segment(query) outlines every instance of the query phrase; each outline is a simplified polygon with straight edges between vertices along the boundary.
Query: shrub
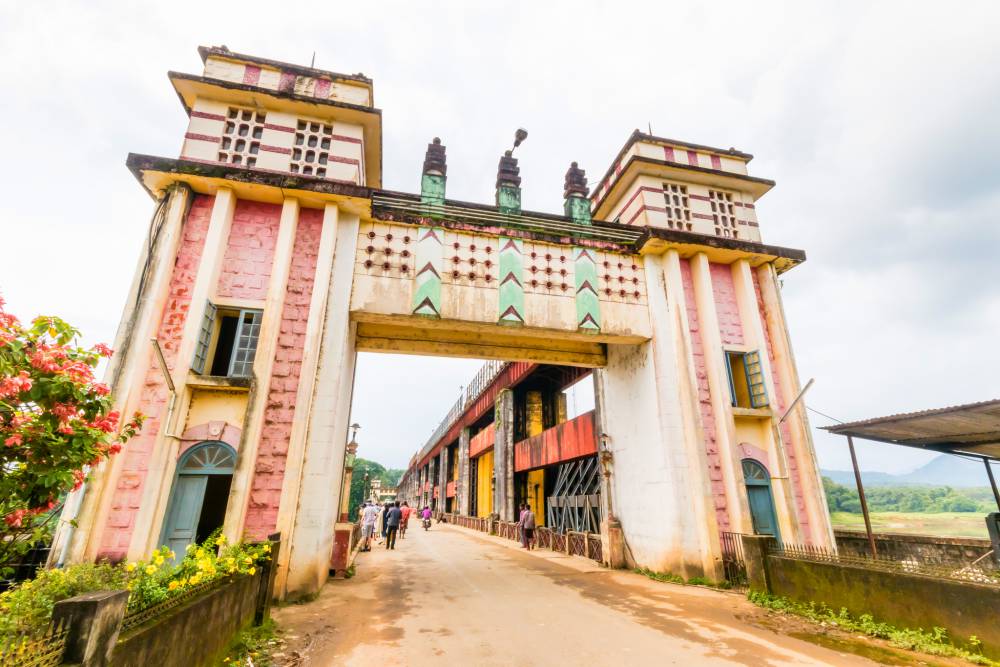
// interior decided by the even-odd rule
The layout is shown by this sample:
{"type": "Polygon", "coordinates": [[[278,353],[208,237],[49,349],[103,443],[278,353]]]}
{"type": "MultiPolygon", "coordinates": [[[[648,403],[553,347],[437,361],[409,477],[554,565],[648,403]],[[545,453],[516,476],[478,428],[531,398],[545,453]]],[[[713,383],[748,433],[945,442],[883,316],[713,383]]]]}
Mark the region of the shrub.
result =
{"type": "Polygon", "coordinates": [[[103,590],[129,590],[128,612],[139,611],[180,594],[197,585],[231,576],[255,574],[262,563],[270,559],[271,545],[242,543],[227,545],[224,536],[214,534],[199,545],[190,545],[181,562],[175,562],[175,555],[165,546],[157,550],[146,560],[111,565],[86,563],[71,565],[65,568],[40,571],[36,579],[24,582],[0,595],[0,646],[16,636],[38,634],[47,629],[55,602],[88,592],[103,590]]]}

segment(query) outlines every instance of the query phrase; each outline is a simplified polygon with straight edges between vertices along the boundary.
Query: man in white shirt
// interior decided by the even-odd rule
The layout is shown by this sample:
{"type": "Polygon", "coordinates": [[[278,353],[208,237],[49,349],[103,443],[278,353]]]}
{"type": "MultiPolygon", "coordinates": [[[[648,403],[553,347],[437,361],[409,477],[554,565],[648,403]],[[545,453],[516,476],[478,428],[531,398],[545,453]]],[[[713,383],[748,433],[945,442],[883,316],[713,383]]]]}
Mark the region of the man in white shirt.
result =
{"type": "Polygon", "coordinates": [[[362,539],[364,546],[362,551],[370,551],[371,547],[370,543],[371,541],[379,511],[372,503],[366,502],[362,511],[361,521],[362,529],[362,539]]]}

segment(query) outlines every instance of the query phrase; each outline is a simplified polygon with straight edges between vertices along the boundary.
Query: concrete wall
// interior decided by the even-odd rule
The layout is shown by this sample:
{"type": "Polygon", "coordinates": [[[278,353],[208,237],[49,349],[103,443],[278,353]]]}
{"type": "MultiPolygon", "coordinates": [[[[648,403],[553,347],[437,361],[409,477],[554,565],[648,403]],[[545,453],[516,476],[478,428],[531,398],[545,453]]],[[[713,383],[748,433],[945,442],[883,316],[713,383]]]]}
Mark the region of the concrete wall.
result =
{"type": "MultiPolygon", "coordinates": [[[[992,550],[991,542],[987,539],[940,537],[884,533],[875,534],[876,546],[879,556],[899,561],[938,562],[970,563],[979,559],[986,553],[992,550]]],[[[838,551],[840,554],[870,556],[870,548],[865,532],[837,530],[835,535],[838,551]]]]}
{"type": "Polygon", "coordinates": [[[111,662],[114,667],[145,667],[149,665],[160,665],[164,667],[200,667],[220,664],[221,655],[238,631],[250,624],[254,617],[263,570],[252,576],[236,578],[232,583],[223,585],[171,611],[153,623],[142,626],[120,637],[111,662]]]}
{"type": "Polygon", "coordinates": [[[930,630],[935,627],[945,628],[954,642],[961,644],[974,634],[982,641],[984,654],[995,659],[1000,656],[1000,588],[896,572],[889,572],[841,564],[815,562],[772,556],[766,556],[766,570],[771,593],[804,602],[822,602],[834,609],[845,608],[853,615],[870,614],[877,620],[897,626],[930,630]]]}

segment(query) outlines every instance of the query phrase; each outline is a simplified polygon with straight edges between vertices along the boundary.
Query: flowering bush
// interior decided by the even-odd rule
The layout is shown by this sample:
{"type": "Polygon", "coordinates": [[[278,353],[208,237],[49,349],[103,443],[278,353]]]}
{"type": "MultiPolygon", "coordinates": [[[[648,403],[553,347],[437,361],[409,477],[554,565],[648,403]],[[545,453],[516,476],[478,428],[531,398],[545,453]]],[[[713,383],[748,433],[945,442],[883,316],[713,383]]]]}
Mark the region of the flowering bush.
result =
{"type": "Polygon", "coordinates": [[[90,468],[120,451],[124,443],[139,432],[143,417],[139,413],[124,424],[113,407],[109,386],[95,381],[94,370],[102,357],[111,357],[112,351],[101,343],[88,350],[74,344],[80,333],[57,317],[37,317],[27,328],[4,309],[4,302],[0,298],[0,575],[38,539],[40,529],[55,516],[58,504],[67,492],[82,485],[90,468]]]}
{"type": "Polygon", "coordinates": [[[128,613],[141,610],[180,594],[200,584],[236,575],[254,575],[262,563],[270,559],[271,547],[269,543],[227,545],[224,536],[214,534],[200,545],[191,545],[181,562],[175,562],[176,555],[165,546],[157,550],[146,560],[115,564],[76,564],[60,569],[41,570],[34,580],[26,581],[0,595],[0,646],[18,636],[39,634],[48,627],[54,605],[57,601],[92,591],[103,590],[129,590],[128,613]]]}

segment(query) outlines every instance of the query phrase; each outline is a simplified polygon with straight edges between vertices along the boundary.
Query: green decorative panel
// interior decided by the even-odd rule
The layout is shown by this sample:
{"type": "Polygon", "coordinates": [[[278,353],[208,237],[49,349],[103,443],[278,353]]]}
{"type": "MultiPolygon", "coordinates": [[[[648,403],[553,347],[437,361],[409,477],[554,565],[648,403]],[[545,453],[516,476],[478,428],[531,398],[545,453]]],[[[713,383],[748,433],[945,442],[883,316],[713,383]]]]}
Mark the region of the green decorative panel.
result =
{"type": "Polygon", "coordinates": [[[446,184],[446,177],[439,174],[423,174],[421,184],[421,202],[426,205],[432,215],[440,213],[439,207],[444,205],[446,184]]]}
{"type": "Polygon", "coordinates": [[[413,294],[411,302],[414,314],[432,317],[440,317],[441,305],[441,282],[443,229],[438,228],[419,228],[417,246],[415,254],[415,264],[416,270],[413,282],[413,294]]]}
{"type": "Polygon", "coordinates": [[[521,191],[519,187],[504,186],[500,186],[497,192],[497,201],[498,207],[501,213],[512,214],[521,214],[521,191]]]}
{"type": "Polygon", "coordinates": [[[499,269],[499,324],[524,325],[524,291],[522,279],[523,267],[523,245],[521,240],[504,237],[500,237],[499,269]]]}
{"type": "Polygon", "coordinates": [[[590,204],[589,200],[584,197],[572,196],[567,198],[564,204],[564,214],[578,224],[587,225],[591,225],[592,223],[590,204]]]}
{"type": "Polygon", "coordinates": [[[574,247],[574,269],[576,284],[576,294],[575,298],[577,315],[577,326],[580,331],[598,333],[601,329],[600,304],[597,289],[597,274],[596,261],[592,250],[586,248],[574,247]]]}

